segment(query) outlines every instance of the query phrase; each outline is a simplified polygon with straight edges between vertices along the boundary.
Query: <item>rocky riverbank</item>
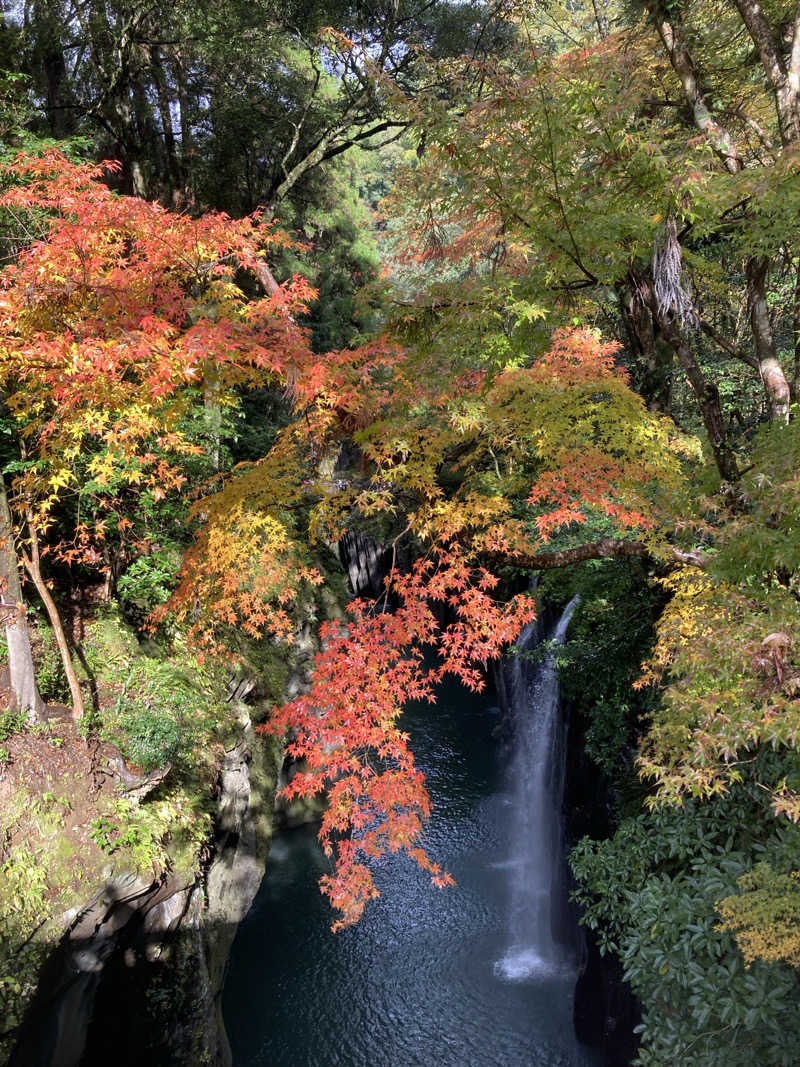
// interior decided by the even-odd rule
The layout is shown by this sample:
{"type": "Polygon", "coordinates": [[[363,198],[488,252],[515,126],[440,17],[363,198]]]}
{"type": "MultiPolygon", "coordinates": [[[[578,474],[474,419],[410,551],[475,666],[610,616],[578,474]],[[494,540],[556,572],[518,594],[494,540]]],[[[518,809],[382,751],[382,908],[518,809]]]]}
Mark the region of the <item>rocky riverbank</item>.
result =
{"type": "MultiPolygon", "coordinates": [[[[268,649],[260,649],[259,674],[249,668],[228,679],[227,698],[213,713],[225,726],[209,728],[205,749],[189,764],[148,774],[127,764],[115,744],[95,739],[87,744],[61,710],[53,709],[47,732],[20,730],[7,740],[8,759],[0,766],[3,860],[0,887],[4,943],[0,958],[0,989],[6,1021],[0,1060],[14,1067],[73,1067],[96,1064],[224,1065],[231,1061],[218,1003],[231,944],[262,879],[274,823],[307,819],[314,811],[276,811],[275,798],[283,771],[281,743],[254,732],[275,700],[295,693],[306,684],[316,642],[311,621],[299,631],[288,662],[278,663],[268,649]]],[[[112,677],[114,661],[123,660],[127,672],[152,668],[130,631],[117,618],[98,628],[112,677]]],[[[191,691],[199,702],[209,698],[196,678],[191,691]]],[[[111,696],[114,682],[101,682],[111,696]]],[[[207,707],[195,714],[210,719],[207,707]]]]}

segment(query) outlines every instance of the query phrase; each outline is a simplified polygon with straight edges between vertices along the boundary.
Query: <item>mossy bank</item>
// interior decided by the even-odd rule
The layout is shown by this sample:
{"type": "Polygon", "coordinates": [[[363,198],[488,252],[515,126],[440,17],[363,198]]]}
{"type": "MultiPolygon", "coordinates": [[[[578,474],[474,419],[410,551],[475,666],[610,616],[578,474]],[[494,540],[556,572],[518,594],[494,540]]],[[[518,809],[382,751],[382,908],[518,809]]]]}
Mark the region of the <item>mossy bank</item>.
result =
{"type": "MultiPolygon", "coordinates": [[[[93,695],[96,710],[90,722],[76,726],[57,703],[50,704],[46,724],[32,727],[9,710],[0,714],[0,1008],[4,1022],[0,1039],[0,1062],[16,1065],[115,1063],[216,1064],[229,1061],[217,1004],[230,945],[262,878],[272,831],[282,759],[281,742],[254,732],[274,704],[304,685],[315,650],[316,606],[310,606],[291,647],[262,644],[245,648],[238,668],[202,665],[173,639],[169,653],[153,641],[141,642],[116,611],[103,610],[86,626],[83,684],[93,695]]],[[[47,630],[40,628],[38,648],[44,663],[49,649],[47,630]]],[[[59,695],[56,669],[50,699],[59,695]]],[[[309,813],[289,812],[289,819],[301,819],[309,813]]]]}

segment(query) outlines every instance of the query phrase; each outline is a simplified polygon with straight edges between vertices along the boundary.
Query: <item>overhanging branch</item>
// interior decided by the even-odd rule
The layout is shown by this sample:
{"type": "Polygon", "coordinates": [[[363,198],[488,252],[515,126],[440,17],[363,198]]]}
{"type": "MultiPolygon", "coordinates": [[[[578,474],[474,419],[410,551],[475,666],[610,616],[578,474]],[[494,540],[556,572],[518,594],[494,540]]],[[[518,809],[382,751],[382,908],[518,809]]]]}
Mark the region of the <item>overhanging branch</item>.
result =
{"type": "MultiPolygon", "coordinates": [[[[531,570],[544,570],[557,568],[593,559],[637,557],[647,557],[653,555],[652,548],[644,542],[619,540],[612,538],[605,538],[600,540],[575,547],[558,551],[537,553],[533,555],[492,553],[486,557],[495,562],[531,570]]],[[[669,554],[674,561],[705,569],[707,562],[707,555],[700,551],[684,551],[669,545],[669,554]]]]}

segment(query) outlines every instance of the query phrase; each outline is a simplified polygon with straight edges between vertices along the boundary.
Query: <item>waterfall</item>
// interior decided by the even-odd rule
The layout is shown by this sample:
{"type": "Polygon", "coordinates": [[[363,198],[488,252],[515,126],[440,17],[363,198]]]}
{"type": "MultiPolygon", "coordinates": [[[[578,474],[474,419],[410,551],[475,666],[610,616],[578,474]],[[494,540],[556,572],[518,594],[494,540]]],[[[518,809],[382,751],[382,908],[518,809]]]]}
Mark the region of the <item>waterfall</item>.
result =
{"type": "MultiPolygon", "coordinates": [[[[514,736],[511,766],[511,855],[509,864],[509,949],[494,969],[500,978],[516,980],[555,973],[573,964],[564,931],[564,909],[565,893],[561,817],[564,780],[565,732],[559,713],[559,685],[555,660],[557,647],[562,644],[579,596],[572,598],[547,640],[549,645],[538,663],[523,655],[514,655],[506,668],[514,736]]],[[[536,646],[537,626],[531,622],[522,632],[515,646],[517,652],[528,652],[536,646]]]]}

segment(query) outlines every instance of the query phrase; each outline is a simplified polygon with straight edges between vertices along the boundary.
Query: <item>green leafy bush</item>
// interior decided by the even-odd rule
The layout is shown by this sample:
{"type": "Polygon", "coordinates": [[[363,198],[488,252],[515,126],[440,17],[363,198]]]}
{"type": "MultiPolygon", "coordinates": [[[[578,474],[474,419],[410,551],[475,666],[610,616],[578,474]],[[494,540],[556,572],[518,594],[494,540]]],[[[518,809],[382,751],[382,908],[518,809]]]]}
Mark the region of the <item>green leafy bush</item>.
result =
{"type": "Polygon", "coordinates": [[[103,733],[105,739],[114,741],[129,762],[149,771],[176,759],[181,745],[181,709],[171,695],[152,681],[141,689],[130,683],[137,681],[137,674],[133,671],[124,689],[107,718],[103,733]]]}
{"type": "Polygon", "coordinates": [[[169,762],[185,762],[190,758],[194,745],[207,730],[214,710],[213,702],[193,678],[180,672],[172,664],[141,657],[132,667],[114,706],[105,713],[102,736],[118,746],[125,759],[147,771],[163,766],[169,762]]]}
{"type": "MultiPolygon", "coordinates": [[[[731,932],[720,927],[718,902],[738,890],[741,880],[757,861],[779,857],[784,865],[797,866],[800,859],[800,828],[776,820],[758,790],[748,783],[708,802],[687,800],[682,808],[661,808],[623,821],[613,838],[600,843],[584,838],[569,855],[585,924],[597,932],[601,950],[615,953],[622,960],[626,977],[642,1005],[642,1044],[636,1064],[646,1067],[665,1067],[691,1063],[700,1067],[750,1067],[755,1064],[789,1067],[797,1062],[800,1022],[796,1009],[797,972],[785,964],[756,961],[747,966],[731,932]]],[[[771,752],[757,761],[762,764],[778,760],[771,752]]]]}
{"type": "MultiPolygon", "coordinates": [[[[98,725],[101,738],[116,745],[126,760],[148,771],[173,762],[179,775],[194,773],[212,764],[211,739],[229,720],[228,707],[221,699],[227,675],[214,665],[201,666],[185,651],[180,661],[149,654],[139,642],[131,625],[123,621],[118,611],[111,608],[94,620],[88,630],[85,646],[87,667],[100,687],[105,706],[101,712],[98,725]]],[[[159,651],[154,642],[146,649],[159,651]]]]}
{"type": "Polygon", "coordinates": [[[27,718],[24,712],[8,709],[4,709],[0,714],[0,741],[5,741],[14,735],[23,732],[26,728],[28,724],[27,718]]]}
{"type": "Polygon", "coordinates": [[[162,548],[146,556],[141,556],[130,565],[117,583],[118,592],[125,605],[143,615],[149,614],[154,608],[166,602],[175,586],[180,560],[180,552],[171,548],[162,548]]]}
{"type": "Polygon", "coordinates": [[[163,710],[150,706],[140,700],[126,704],[118,705],[116,709],[118,725],[124,736],[121,746],[127,759],[132,763],[148,770],[163,766],[176,758],[180,747],[180,734],[178,723],[171,717],[168,709],[163,710]]]}

